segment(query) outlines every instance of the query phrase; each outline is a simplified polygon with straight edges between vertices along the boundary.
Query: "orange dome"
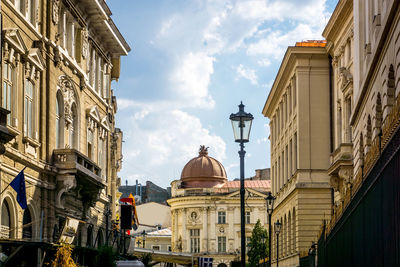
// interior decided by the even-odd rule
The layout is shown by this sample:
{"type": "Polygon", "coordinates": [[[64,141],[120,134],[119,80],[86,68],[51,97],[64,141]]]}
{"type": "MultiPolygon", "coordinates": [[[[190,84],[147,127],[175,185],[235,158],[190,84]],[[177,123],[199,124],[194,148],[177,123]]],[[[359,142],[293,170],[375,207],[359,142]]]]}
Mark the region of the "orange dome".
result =
{"type": "Polygon", "coordinates": [[[202,188],[207,187],[212,187],[218,184],[224,183],[227,181],[226,172],[223,166],[220,162],[213,158],[208,156],[208,152],[206,146],[200,146],[199,156],[190,160],[185,166],[182,171],[181,176],[182,186],[187,188],[200,187],[202,188]]]}

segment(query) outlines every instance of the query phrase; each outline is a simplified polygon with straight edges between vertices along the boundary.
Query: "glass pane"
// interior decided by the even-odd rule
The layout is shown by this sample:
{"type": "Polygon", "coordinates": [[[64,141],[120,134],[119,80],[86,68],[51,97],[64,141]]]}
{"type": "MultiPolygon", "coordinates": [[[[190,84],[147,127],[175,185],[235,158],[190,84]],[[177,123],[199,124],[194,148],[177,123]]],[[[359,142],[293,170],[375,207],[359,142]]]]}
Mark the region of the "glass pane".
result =
{"type": "Polygon", "coordinates": [[[7,87],[7,91],[5,97],[6,95],[7,103],[6,108],[11,111],[11,87],[9,84],[7,87]]]}
{"type": "Polygon", "coordinates": [[[7,88],[7,84],[5,81],[3,84],[2,99],[2,105],[5,109],[6,107],[6,102],[7,104],[6,97],[7,88]]]}
{"type": "Polygon", "coordinates": [[[60,124],[60,120],[57,116],[56,119],[56,148],[59,148],[60,146],[59,142],[60,136],[60,132],[59,134],[60,129],[59,122],[60,124]]]}
{"type": "Polygon", "coordinates": [[[32,130],[33,132],[32,125],[33,121],[32,120],[32,102],[30,101],[28,101],[28,133],[29,137],[33,137],[33,133],[32,130]]]}

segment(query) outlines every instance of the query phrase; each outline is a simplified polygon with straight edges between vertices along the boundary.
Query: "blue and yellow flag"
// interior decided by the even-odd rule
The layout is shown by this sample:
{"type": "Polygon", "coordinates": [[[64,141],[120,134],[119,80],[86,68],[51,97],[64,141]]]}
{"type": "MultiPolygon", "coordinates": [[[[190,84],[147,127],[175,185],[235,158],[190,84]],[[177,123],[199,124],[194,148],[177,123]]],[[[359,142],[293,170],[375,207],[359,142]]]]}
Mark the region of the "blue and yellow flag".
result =
{"type": "Polygon", "coordinates": [[[24,174],[24,168],[13,180],[10,184],[10,185],[17,193],[17,201],[23,210],[27,208],[26,192],[24,174]]]}

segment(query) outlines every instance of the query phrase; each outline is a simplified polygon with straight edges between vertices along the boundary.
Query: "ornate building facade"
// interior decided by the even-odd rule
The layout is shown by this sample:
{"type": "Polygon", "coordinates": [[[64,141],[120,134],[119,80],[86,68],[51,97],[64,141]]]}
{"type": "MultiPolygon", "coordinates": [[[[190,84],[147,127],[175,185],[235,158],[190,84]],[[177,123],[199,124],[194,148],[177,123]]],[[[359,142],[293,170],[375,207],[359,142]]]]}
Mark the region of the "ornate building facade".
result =
{"type": "MultiPolygon", "coordinates": [[[[327,38],[330,54],[334,57],[342,58],[340,51],[346,43],[350,44],[351,56],[344,60],[344,70],[352,76],[348,95],[351,100],[350,114],[346,118],[345,125],[351,126],[351,143],[345,145],[349,147],[345,161],[336,164],[339,178],[334,180],[346,184],[338,187],[341,197],[340,202],[333,206],[333,217],[323,229],[319,242],[318,266],[341,266],[350,264],[354,266],[396,266],[400,264],[399,208],[400,204],[399,176],[400,118],[400,2],[395,0],[355,1],[340,0],[323,34],[327,38]],[[339,174],[343,168],[345,170],[344,175],[339,174]]],[[[332,68],[336,72],[341,66],[336,66],[333,60],[332,68]]],[[[342,78],[335,75],[334,80],[340,82],[342,78]]],[[[335,168],[331,168],[331,173],[334,178],[335,168]]],[[[345,99],[336,88],[339,93],[338,99],[345,99]]],[[[346,92],[346,86],[341,92],[346,92]]],[[[344,147],[339,146],[339,152],[344,147]]]]}
{"type": "Polygon", "coordinates": [[[270,119],[270,125],[272,194],[276,196],[275,206],[272,216],[272,224],[278,221],[283,225],[277,244],[277,236],[272,233],[272,264],[275,265],[278,256],[280,266],[298,266],[301,254],[306,253],[318,234],[322,220],[330,218],[331,192],[329,182],[329,177],[326,171],[329,166],[329,83],[329,62],[325,47],[326,42],[318,41],[307,41],[288,48],[285,55],[263,110],[263,114],[270,119]],[[277,246],[279,246],[279,255],[277,255],[277,246]]]}
{"type": "Polygon", "coordinates": [[[347,0],[345,1],[340,1],[334,11],[323,33],[327,41],[327,50],[330,57],[330,62],[331,66],[330,73],[331,84],[330,93],[331,118],[330,165],[328,172],[331,178],[331,185],[335,193],[334,201],[336,206],[343,200],[347,191],[349,190],[353,175],[353,144],[352,131],[350,121],[353,106],[353,87],[354,67],[353,63],[354,53],[353,0],[347,0]]]}
{"type": "Polygon", "coordinates": [[[111,19],[111,12],[105,1],[79,0],[81,1],[2,0],[2,82],[1,101],[2,107],[10,111],[7,120],[8,130],[14,135],[14,139],[7,144],[5,153],[0,157],[1,190],[25,167],[25,174],[28,209],[22,210],[16,201],[16,192],[10,187],[1,196],[1,238],[52,242],[57,240],[64,221],[68,217],[80,220],[78,234],[74,244],[93,247],[105,243],[107,219],[115,218],[117,198],[116,193],[120,183],[117,174],[121,167],[122,151],[121,153],[122,131],[115,127],[116,99],[111,88],[111,81],[119,79],[120,67],[120,57],[126,55],[131,50],[111,19]]]}
{"type": "MultiPolygon", "coordinates": [[[[188,252],[198,256],[213,257],[213,265],[221,267],[229,266],[230,262],[240,258],[240,210],[239,181],[228,181],[225,170],[222,164],[208,155],[207,149],[202,147],[198,156],[189,161],[183,169],[180,180],[176,180],[171,183],[172,188],[171,192],[172,196],[167,202],[171,206],[172,230],[171,244],[173,252],[188,252]]],[[[265,200],[266,194],[270,189],[270,180],[245,180],[246,193],[245,198],[245,223],[246,239],[250,238],[255,223],[260,219],[261,225],[266,226],[266,213],[265,200]]]]}

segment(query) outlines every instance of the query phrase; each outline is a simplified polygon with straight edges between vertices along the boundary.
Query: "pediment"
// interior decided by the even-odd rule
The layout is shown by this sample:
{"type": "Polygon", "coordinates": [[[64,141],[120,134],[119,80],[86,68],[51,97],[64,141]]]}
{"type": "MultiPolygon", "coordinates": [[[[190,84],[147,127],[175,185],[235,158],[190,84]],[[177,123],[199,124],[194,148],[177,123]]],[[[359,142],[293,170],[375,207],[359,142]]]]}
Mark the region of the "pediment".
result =
{"type": "Polygon", "coordinates": [[[39,70],[43,71],[45,67],[45,62],[41,54],[39,49],[37,48],[31,48],[29,52],[28,58],[39,70]]]}
{"type": "Polygon", "coordinates": [[[27,47],[24,42],[18,29],[6,29],[8,30],[4,30],[4,37],[6,41],[12,45],[14,49],[16,49],[19,53],[24,54],[26,53],[27,49],[27,47]]]}
{"type": "Polygon", "coordinates": [[[98,123],[100,122],[100,114],[98,109],[97,106],[93,106],[92,108],[88,109],[87,110],[87,115],[92,118],[92,119],[98,123]]]}
{"type": "Polygon", "coordinates": [[[108,121],[108,117],[107,116],[103,116],[105,117],[101,120],[101,126],[107,130],[108,131],[110,131],[110,125],[108,121]]]}
{"type": "MultiPolygon", "coordinates": [[[[245,188],[245,197],[260,198],[265,198],[267,195],[250,188],[245,188]]],[[[229,198],[239,197],[240,195],[240,191],[238,188],[238,190],[227,195],[228,199],[229,198]]]]}

